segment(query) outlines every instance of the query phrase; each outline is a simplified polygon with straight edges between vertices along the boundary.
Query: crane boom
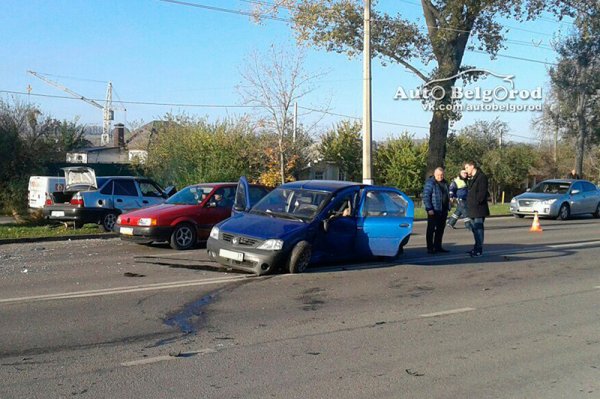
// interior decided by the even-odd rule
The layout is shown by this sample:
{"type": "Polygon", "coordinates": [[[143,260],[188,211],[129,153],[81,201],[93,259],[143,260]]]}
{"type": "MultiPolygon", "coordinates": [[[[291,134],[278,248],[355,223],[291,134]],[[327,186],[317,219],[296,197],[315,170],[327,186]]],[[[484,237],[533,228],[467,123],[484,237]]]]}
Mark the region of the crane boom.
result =
{"type": "Polygon", "coordinates": [[[28,70],[27,72],[50,85],[55,87],[93,106],[103,110],[103,131],[101,137],[101,145],[104,146],[108,144],[111,130],[111,122],[114,118],[114,113],[112,109],[112,83],[108,82],[105,105],[104,106],[93,100],[85,97],[56,82],[53,81],[34,71],[28,70]]]}

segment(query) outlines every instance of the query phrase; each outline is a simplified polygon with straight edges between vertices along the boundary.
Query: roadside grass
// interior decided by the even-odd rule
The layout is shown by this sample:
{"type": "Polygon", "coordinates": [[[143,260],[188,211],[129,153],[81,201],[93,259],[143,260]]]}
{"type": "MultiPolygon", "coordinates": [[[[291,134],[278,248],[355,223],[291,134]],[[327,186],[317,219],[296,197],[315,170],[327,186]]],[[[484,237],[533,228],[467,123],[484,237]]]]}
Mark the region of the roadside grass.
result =
{"type": "MultiPolygon", "coordinates": [[[[497,204],[489,206],[491,215],[494,216],[507,215],[507,216],[511,215],[510,210],[510,204],[507,203],[503,204],[497,204]]],[[[421,207],[415,209],[415,219],[426,219],[427,215],[425,209],[421,207]]]]}
{"type": "Polygon", "coordinates": [[[74,236],[96,234],[102,233],[97,224],[87,224],[78,229],[74,229],[72,226],[66,227],[62,224],[48,224],[44,225],[36,224],[19,224],[12,223],[8,224],[0,224],[0,239],[38,238],[65,236],[74,236]]]}

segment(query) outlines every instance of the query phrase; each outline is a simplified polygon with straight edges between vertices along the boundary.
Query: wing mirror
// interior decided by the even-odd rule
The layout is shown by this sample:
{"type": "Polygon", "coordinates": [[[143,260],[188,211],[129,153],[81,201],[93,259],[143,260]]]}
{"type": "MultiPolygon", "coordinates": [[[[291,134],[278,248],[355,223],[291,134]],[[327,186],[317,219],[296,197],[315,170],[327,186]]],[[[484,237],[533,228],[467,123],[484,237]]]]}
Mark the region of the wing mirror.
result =
{"type": "Polygon", "coordinates": [[[176,186],[168,186],[164,191],[165,198],[168,198],[175,194],[177,191],[178,190],[174,187],[176,186]]]}
{"type": "Polygon", "coordinates": [[[526,191],[526,192],[530,192],[531,190],[531,188],[527,188],[526,191]]]}
{"type": "Polygon", "coordinates": [[[572,189],[574,190],[571,190],[571,195],[575,195],[580,193],[580,190],[576,189],[572,189]]]}

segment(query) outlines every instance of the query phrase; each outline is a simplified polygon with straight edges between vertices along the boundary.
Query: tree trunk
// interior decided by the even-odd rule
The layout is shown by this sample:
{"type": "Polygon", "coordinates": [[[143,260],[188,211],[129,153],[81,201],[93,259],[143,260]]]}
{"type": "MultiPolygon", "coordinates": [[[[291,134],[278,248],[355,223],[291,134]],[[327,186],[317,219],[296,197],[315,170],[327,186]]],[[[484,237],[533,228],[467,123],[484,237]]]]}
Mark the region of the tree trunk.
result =
{"type": "Polygon", "coordinates": [[[447,135],[448,133],[449,121],[446,113],[437,109],[437,107],[441,102],[436,101],[436,109],[433,113],[432,119],[430,123],[429,150],[427,160],[427,176],[432,175],[435,169],[440,166],[445,166],[446,144],[447,135]]]}
{"type": "Polygon", "coordinates": [[[583,166],[585,147],[587,135],[587,123],[585,115],[586,95],[584,92],[580,92],[578,96],[577,107],[578,133],[576,151],[576,166],[575,164],[576,173],[583,179],[583,166]]]}

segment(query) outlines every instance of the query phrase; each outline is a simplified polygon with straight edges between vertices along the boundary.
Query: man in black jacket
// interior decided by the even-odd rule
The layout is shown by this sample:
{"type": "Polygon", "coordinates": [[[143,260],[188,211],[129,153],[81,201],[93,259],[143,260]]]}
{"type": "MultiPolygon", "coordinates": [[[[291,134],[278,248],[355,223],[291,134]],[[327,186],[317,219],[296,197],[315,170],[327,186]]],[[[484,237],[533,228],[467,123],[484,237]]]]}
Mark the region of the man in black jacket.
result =
{"type": "Polygon", "coordinates": [[[473,257],[478,257],[482,255],[484,236],[484,222],[486,217],[490,215],[488,203],[488,178],[480,169],[476,167],[475,162],[470,161],[465,163],[464,168],[467,172],[469,176],[469,187],[467,199],[467,210],[468,216],[472,219],[473,227],[472,231],[474,236],[475,244],[473,249],[468,253],[473,257]]]}

